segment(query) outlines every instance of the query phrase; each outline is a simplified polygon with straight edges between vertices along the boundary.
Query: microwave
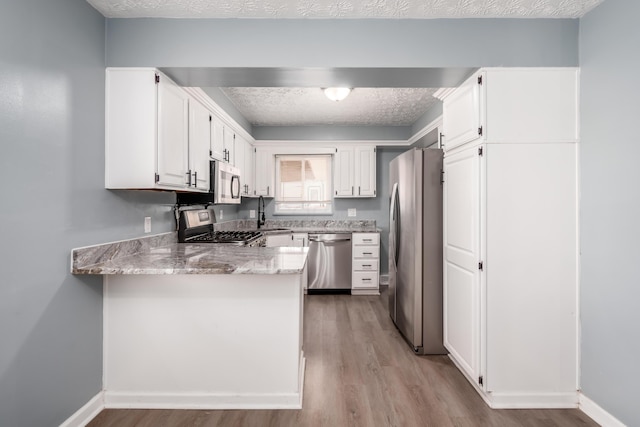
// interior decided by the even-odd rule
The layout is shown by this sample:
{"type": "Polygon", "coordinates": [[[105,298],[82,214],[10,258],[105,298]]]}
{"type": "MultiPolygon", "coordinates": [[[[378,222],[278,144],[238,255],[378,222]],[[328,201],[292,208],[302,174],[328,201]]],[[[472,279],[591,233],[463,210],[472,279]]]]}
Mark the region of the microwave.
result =
{"type": "Polygon", "coordinates": [[[211,168],[210,173],[210,191],[213,195],[213,204],[241,204],[241,197],[240,170],[232,165],[219,161],[210,161],[211,168]]]}

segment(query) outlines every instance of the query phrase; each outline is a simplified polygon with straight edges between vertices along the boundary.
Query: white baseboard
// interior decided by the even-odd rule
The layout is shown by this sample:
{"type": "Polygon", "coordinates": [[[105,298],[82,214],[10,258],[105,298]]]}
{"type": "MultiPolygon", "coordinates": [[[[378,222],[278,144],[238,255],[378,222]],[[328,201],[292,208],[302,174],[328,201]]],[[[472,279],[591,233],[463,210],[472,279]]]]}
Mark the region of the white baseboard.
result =
{"type": "Polygon", "coordinates": [[[587,415],[603,427],[625,427],[627,426],[582,393],[579,393],[579,408],[587,415]]]}
{"type": "Polygon", "coordinates": [[[86,404],[60,425],[60,427],[84,427],[104,409],[104,393],[101,391],[88,402],[86,404]]]}
{"type": "Polygon", "coordinates": [[[578,407],[578,392],[568,392],[566,393],[490,393],[488,398],[490,407],[496,409],[565,409],[578,407]]]}
{"type": "Polygon", "coordinates": [[[239,394],[175,393],[111,392],[107,391],[105,395],[105,407],[120,409],[198,409],[202,410],[243,409],[301,409],[302,393],[264,394],[239,394]]]}

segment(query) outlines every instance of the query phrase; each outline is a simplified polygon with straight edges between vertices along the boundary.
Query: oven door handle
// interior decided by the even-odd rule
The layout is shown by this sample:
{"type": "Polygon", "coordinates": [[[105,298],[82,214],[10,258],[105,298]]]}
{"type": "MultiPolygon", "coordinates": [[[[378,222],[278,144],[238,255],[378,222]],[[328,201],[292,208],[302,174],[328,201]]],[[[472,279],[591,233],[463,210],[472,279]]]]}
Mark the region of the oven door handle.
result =
{"type": "Polygon", "coordinates": [[[231,198],[234,199],[239,199],[240,197],[240,179],[239,175],[233,175],[231,179],[231,198]],[[235,183],[235,187],[238,193],[234,193],[234,181],[235,183]]]}

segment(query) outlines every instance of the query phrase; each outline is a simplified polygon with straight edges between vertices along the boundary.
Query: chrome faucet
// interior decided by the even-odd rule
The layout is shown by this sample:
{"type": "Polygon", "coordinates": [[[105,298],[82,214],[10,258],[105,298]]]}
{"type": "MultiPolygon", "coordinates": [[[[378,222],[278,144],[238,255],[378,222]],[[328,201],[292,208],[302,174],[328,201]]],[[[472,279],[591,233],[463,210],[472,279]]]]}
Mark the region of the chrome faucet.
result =
{"type": "Polygon", "coordinates": [[[263,225],[265,224],[265,209],[264,200],[263,196],[259,196],[258,203],[258,215],[257,227],[258,229],[263,225]]]}

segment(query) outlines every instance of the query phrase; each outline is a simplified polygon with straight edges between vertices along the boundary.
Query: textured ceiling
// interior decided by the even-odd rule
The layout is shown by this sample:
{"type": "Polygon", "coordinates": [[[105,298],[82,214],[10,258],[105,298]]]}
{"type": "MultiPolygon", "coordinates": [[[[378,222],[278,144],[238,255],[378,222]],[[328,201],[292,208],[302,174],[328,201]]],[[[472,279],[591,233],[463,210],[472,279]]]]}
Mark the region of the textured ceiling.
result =
{"type": "Polygon", "coordinates": [[[138,17],[192,18],[398,18],[419,19],[430,18],[510,17],[517,18],[579,18],[604,0],[87,0],[91,4],[105,16],[117,18],[138,17]]]}
{"type": "Polygon", "coordinates": [[[437,101],[432,96],[436,89],[422,88],[355,88],[345,100],[337,102],[328,100],[320,88],[222,88],[222,90],[245,118],[255,126],[293,126],[316,125],[365,125],[407,126],[412,124],[437,101]]]}

